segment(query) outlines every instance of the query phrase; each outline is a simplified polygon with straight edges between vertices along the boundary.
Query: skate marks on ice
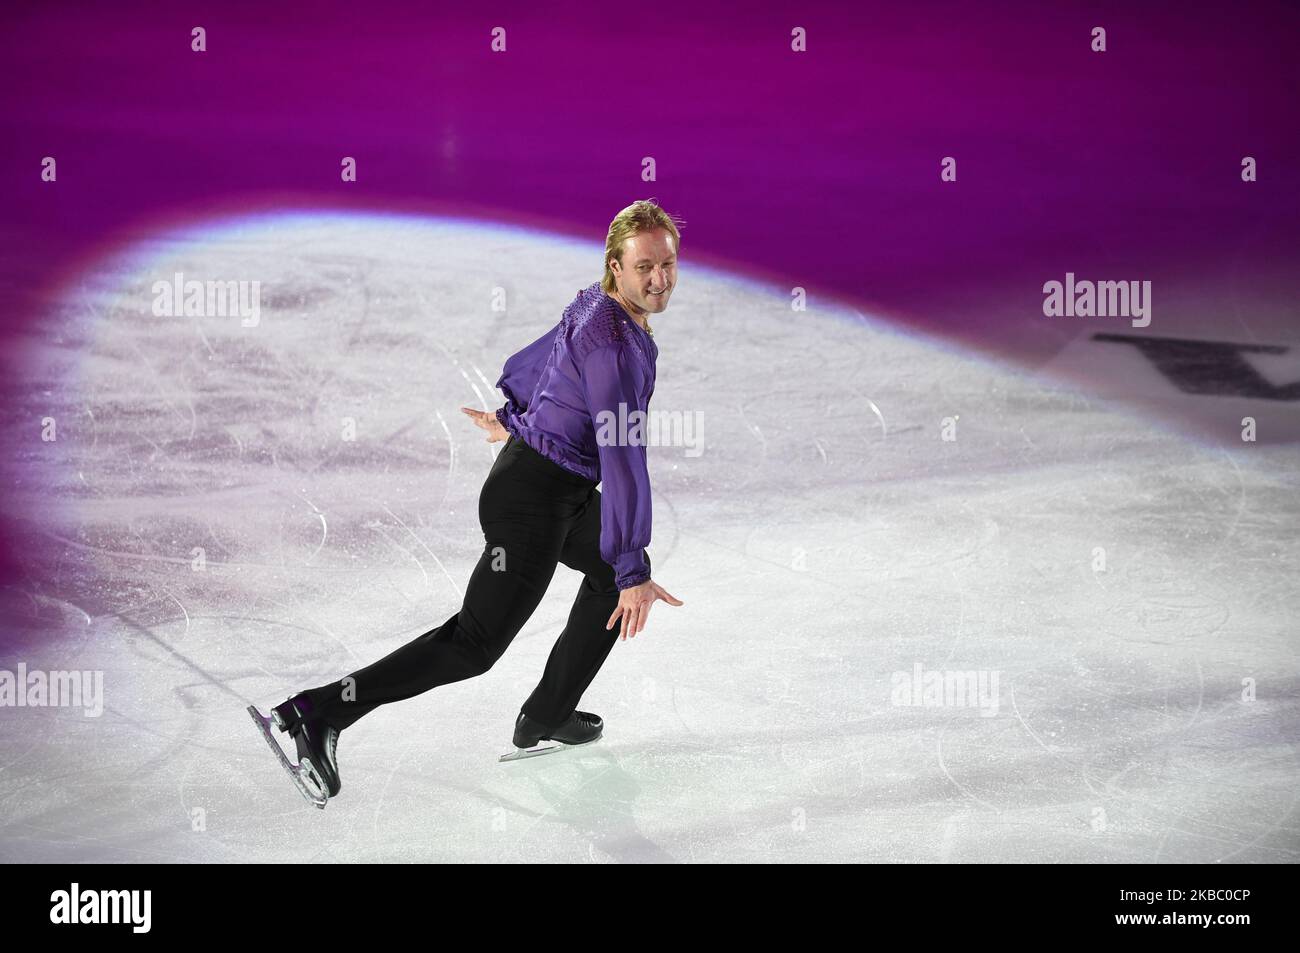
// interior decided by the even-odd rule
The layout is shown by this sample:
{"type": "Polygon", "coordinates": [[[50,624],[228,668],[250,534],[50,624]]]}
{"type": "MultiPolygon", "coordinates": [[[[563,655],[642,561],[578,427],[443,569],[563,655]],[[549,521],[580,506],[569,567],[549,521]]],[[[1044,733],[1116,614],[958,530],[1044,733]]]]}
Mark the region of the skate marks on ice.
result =
{"type": "Polygon", "coordinates": [[[31,380],[14,396],[25,419],[57,418],[59,440],[28,449],[17,498],[35,519],[40,635],[22,648],[28,668],[103,670],[107,698],[100,720],[70,709],[10,708],[0,728],[14,761],[0,775],[5,859],[276,861],[295,855],[307,826],[329,817],[332,860],[458,860],[1294,860],[1297,853],[1296,781],[1297,454],[1282,445],[1209,446],[1103,401],[812,300],[810,312],[791,312],[788,293],[684,266],[672,307],[655,334],[661,350],[654,409],[702,414],[704,449],[652,446],[655,577],[688,605],[656,608],[644,635],[616,647],[583,702],[607,719],[600,747],[497,765],[580,581],[561,566],[542,606],[491,673],[373,713],[342,735],[339,758],[348,785],[322,814],[309,810],[250,735],[244,710],[348,673],[451,616],[481,549],[476,496],[497,449],[452,411],[462,404],[492,409],[501,360],[552,326],[575,290],[590,283],[599,248],[513,231],[411,221],[340,217],[263,220],[159,242],[83,276],[30,350],[31,380]],[[262,282],[261,318],[154,316],[150,286],[174,275],[262,282]],[[918,673],[985,675],[984,707],[898,688],[918,673]],[[507,280],[493,261],[536,262],[537,276],[507,280]]]}

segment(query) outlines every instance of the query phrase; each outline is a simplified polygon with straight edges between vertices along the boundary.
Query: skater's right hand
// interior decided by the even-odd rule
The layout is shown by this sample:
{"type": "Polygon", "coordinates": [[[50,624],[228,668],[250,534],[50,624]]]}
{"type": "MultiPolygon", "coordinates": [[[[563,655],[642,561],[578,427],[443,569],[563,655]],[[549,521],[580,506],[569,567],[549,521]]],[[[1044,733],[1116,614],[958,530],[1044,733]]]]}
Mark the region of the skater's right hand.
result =
{"type": "Polygon", "coordinates": [[[679,606],[684,603],[675,598],[651,579],[646,582],[620,591],[618,606],[607,622],[606,629],[610,629],[616,620],[622,618],[620,638],[625,640],[629,634],[633,637],[643,629],[651,607],[656,600],[661,599],[670,605],[679,606]]]}
{"type": "Polygon", "coordinates": [[[488,432],[487,443],[508,440],[509,434],[501,424],[493,412],[481,411],[462,406],[460,409],[468,415],[478,427],[488,432]]]}

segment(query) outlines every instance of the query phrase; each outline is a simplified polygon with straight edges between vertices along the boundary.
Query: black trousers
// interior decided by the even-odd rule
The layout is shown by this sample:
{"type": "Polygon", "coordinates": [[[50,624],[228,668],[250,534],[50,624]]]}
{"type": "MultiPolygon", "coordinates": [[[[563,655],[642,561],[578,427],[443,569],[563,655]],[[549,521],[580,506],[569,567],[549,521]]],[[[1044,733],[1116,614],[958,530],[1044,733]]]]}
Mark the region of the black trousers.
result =
{"type": "Polygon", "coordinates": [[[595,483],[563,469],[512,436],[496,459],[479,495],[479,517],[486,544],[471,577],[460,610],[440,625],[348,677],[307,692],[313,706],[340,732],[379,705],[415,696],[437,686],[466,679],[489,671],[540,603],[559,562],[584,575],[564,629],[550,653],[542,679],[520,710],[552,729],[570,717],[619,636],[619,624],[606,632],[605,624],[619,603],[614,571],[599,555],[601,497],[595,483]]]}

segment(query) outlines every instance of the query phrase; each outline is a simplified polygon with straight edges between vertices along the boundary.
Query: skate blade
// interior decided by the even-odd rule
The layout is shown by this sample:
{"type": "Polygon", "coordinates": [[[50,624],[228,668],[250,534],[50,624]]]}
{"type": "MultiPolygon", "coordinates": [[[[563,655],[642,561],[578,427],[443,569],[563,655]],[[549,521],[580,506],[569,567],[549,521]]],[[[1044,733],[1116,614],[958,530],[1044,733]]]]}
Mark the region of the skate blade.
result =
{"type": "Polygon", "coordinates": [[[589,741],[576,744],[570,744],[558,742],[550,742],[529,748],[518,748],[499,757],[499,762],[513,761],[553,753],[563,749],[580,747],[592,744],[601,739],[601,734],[589,741]]]}
{"type": "Polygon", "coordinates": [[[289,775],[294,784],[305,799],[319,809],[324,809],[328,798],[323,792],[308,784],[299,766],[290,761],[270,730],[276,724],[271,717],[262,715],[256,706],[251,705],[246,709],[259,727],[260,731],[282,766],[289,775]]]}
{"type": "Polygon", "coordinates": [[[528,748],[516,748],[511,752],[507,752],[499,757],[499,762],[515,761],[552,753],[558,751],[564,746],[558,743],[549,743],[528,748]]]}

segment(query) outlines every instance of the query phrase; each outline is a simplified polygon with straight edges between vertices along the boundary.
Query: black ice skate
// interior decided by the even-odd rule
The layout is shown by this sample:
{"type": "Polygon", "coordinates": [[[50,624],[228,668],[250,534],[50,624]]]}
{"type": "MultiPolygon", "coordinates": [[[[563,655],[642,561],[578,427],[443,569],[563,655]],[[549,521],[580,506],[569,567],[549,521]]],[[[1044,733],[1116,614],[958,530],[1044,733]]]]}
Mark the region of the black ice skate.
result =
{"type": "Polygon", "coordinates": [[[594,742],[602,736],[603,720],[597,715],[576,710],[563,724],[548,732],[544,725],[521,712],[517,720],[513,740],[516,750],[505,754],[498,759],[502,762],[516,760],[554,752],[566,746],[579,746],[594,742]],[[554,742],[549,745],[542,742],[554,742]]]}
{"type": "Polygon", "coordinates": [[[247,710],[258,725],[264,737],[302,795],[318,808],[323,809],[328,799],[340,793],[341,785],[336,757],[338,731],[326,724],[322,718],[312,715],[311,703],[305,694],[298,694],[271,710],[271,717],[263,716],[255,706],[250,705],[247,710]],[[290,735],[296,742],[298,763],[291,762],[270,730],[272,726],[290,735]]]}

